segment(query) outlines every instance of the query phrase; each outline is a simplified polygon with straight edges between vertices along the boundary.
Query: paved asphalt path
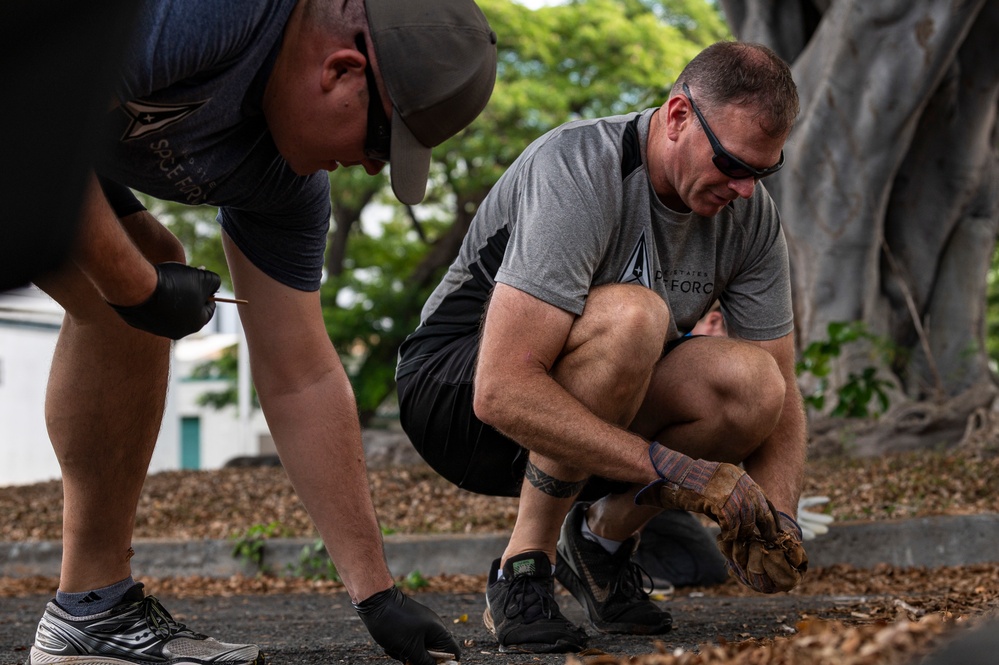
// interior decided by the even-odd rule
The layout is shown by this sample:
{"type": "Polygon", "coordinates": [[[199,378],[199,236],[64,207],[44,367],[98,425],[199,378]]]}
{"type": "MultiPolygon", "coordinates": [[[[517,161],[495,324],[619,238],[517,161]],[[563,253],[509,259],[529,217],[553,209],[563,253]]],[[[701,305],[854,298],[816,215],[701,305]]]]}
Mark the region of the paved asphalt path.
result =
{"type": "MultiPolygon", "coordinates": [[[[370,639],[344,593],[323,593],[174,599],[160,596],[168,611],[194,629],[231,642],[257,642],[264,648],[269,663],[302,665],[393,664],[370,639]]],[[[591,648],[615,655],[639,655],[653,652],[658,638],[671,650],[678,648],[692,649],[705,642],[740,641],[749,637],[765,638],[783,634],[805,614],[832,619],[834,607],[862,607],[867,599],[851,597],[780,595],[745,598],[705,597],[679,597],[667,603],[674,617],[674,631],[662,637],[613,636],[598,634],[589,626],[591,648]]],[[[485,599],[480,594],[441,594],[419,593],[415,597],[438,612],[464,647],[461,662],[474,665],[563,665],[565,655],[498,654],[495,641],[480,621],[485,599]]],[[[23,598],[0,598],[0,665],[26,664],[37,621],[48,597],[42,595],[23,598]]],[[[560,606],[570,619],[585,626],[581,607],[570,596],[560,596],[560,606]]]]}
{"type": "MultiPolygon", "coordinates": [[[[171,598],[150,589],[173,615],[196,630],[230,641],[259,643],[273,664],[313,665],[328,664],[393,664],[371,640],[343,592],[310,594],[230,596],[189,599],[171,598]]],[[[835,526],[823,540],[812,561],[816,566],[845,563],[868,569],[881,561],[902,566],[943,566],[995,561],[999,546],[999,515],[989,514],[835,526]]],[[[806,596],[795,593],[741,597],[677,597],[667,603],[674,616],[674,630],[661,638],[667,649],[694,649],[701,644],[785,635],[804,615],[833,619],[878,603],[878,597],[806,596]]],[[[495,641],[482,625],[483,594],[417,594],[413,596],[439,613],[464,648],[461,661],[470,665],[564,665],[565,655],[498,654],[495,641]]],[[[395,570],[414,570],[418,562],[424,573],[481,571],[482,562],[503,546],[492,539],[434,539],[422,543],[410,538],[386,546],[395,570]]],[[[23,665],[48,596],[0,599],[0,665],[23,665]]],[[[0,567],[9,568],[8,575],[51,574],[58,570],[58,551],[46,543],[0,543],[0,567]]],[[[234,571],[220,568],[219,555],[232,565],[229,543],[214,547],[215,557],[183,548],[169,557],[155,557],[155,547],[149,554],[154,569],[168,575],[174,558],[185,574],[192,574],[192,560],[204,574],[229,575],[234,571]]],[[[945,653],[931,665],[996,665],[999,651],[999,617],[993,628],[974,636],[984,644],[970,646],[982,659],[945,653]]],[[[614,655],[639,655],[654,652],[657,638],[601,635],[589,628],[591,648],[614,655]]],[[[585,626],[581,607],[565,594],[558,599],[566,617],[585,626]]],[[[299,553],[300,543],[285,549],[299,553]]]]}

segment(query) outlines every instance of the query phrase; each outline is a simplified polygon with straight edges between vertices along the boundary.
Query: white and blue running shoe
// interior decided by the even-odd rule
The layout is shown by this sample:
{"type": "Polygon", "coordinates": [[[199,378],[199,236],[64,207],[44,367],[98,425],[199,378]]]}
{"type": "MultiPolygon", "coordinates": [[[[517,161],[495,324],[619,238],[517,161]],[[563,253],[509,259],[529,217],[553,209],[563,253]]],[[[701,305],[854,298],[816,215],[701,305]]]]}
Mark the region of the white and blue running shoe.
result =
{"type": "Polygon", "coordinates": [[[264,657],[257,646],[225,643],[195,632],[173,619],[154,596],[144,596],[141,584],[136,584],[125,595],[121,603],[107,611],[85,617],[75,617],[66,612],[54,600],[49,602],[37,630],[34,644],[30,651],[29,665],[127,665],[156,663],[162,665],[265,665],[264,657]]]}

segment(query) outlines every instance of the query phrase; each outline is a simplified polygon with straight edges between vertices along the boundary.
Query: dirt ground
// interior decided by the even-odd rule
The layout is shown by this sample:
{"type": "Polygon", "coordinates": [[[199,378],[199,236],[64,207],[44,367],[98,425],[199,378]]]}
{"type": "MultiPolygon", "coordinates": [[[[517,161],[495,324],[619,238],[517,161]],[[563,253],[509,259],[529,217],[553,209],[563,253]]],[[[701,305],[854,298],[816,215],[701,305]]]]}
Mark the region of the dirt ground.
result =
{"type": "MultiPolygon", "coordinates": [[[[792,593],[762,597],[731,581],[715,587],[679,589],[674,596],[659,599],[674,613],[675,630],[661,640],[592,634],[591,650],[575,656],[498,656],[492,638],[481,625],[483,576],[447,576],[399,583],[442,615],[465,646],[464,663],[625,665],[775,665],[779,664],[834,665],[908,664],[999,613],[999,565],[977,565],[930,569],[881,568],[863,571],[842,566],[810,569],[802,585],[792,593]]],[[[839,520],[878,520],[930,515],[999,512],[999,459],[993,449],[921,452],[867,460],[829,459],[809,462],[805,494],[831,497],[825,511],[839,520]]],[[[173,472],[149,476],[137,519],[137,538],[236,538],[254,525],[272,524],[274,536],[311,536],[316,535],[281,468],[246,468],[204,472],[173,472]]],[[[396,533],[508,532],[516,513],[516,500],[474,496],[451,486],[424,467],[371,471],[371,484],[382,526],[396,533]]],[[[207,615],[184,608],[227,599],[270,607],[346,598],[339,583],[274,577],[143,579],[152,594],[198,618],[207,615]]],[[[55,482],[29,486],[0,488],[0,540],[58,539],[61,535],[61,485],[55,482]]],[[[277,642],[275,662],[314,663],[354,661],[360,652],[372,656],[363,634],[342,648],[333,640],[301,652],[272,626],[268,631],[277,642]]],[[[54,578],[0,579],[2,605],[20,602],[37,604],[58,585],[54,578]]],[[[37,614],[0,619],[0,635],[13,630],[23,645],[30,640],[37,614]]],[[[559,602],[568,616],[583,624],[582,612],[572,598],[564,594],[559,602]]],[[[18,658],[17,652],[0,652],[0,662],[18,658]]]]}
{"type": "MultiPolygon", "coordinates": [[[[674,630],[659,637],[600,635],[587,624],[580,605],[561,590],[558,599],[565,616],[586,627],[591,639],[587,651],[574,655],[499,654],[494,640],[482,623],[484,577],[470,576],[432,578],[424,588],[407,592],[440,614],[462,647],[462,663],[475,665],[907,665],[975,629],[999,608],[997,574],[994,565],[918,571],[833,569],[810,572],[806,582],[792,593],[768,596],[746,592],[735,581],[713,588],[687,589],[660,601],[674,616],[674,630]],[[826,593],[835,586],[841,593],[826,593]]],[[[144,579],[148,591],[161,599],[174,615],[194,628],[230,640],[260,642],[274,663],[314,664],[355,663],[390,663],[364,633],[340,585],[273,578],[235,578],[226,580],[184,579],[144,579]]],[[[55,580],[39,578],[18,582],[0,581],[0,663],[24,663],[35,624],[55,580]]]]}

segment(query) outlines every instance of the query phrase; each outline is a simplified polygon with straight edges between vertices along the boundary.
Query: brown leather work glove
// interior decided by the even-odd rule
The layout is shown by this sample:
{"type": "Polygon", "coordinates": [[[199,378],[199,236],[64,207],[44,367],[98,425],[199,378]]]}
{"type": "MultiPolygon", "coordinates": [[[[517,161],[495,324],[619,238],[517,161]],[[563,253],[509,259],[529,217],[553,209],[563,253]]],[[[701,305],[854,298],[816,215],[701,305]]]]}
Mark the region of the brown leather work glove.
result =
{"type": "Polygon", "coordinates": [[[777,514],[758,485],[740,468],[731,464],[694,459],[652,441],[649,450],[651,462],[660,478],[639,491],[635,498],[636,504],[656,506],[667,509],[681,509],[705,514],[721,527],[720,540],[742,540],[756,537],[772,543],[777,537],[777,514]]]}
{"type": "Polygon", "coordinates": [[[807,567],[807,557],[801,545],[801,532],[794,520],[777,512],[761,489],[744,470],[732,464],[697,460],[654,442],[649,447],[650,460],[661,478],[642,489],[635,497],[636,504],[657,506],[668,509],[676,508],[705,514],[722,527],[717,542],[733,573],[744,583],[756,590],[766,593],[790,589],[797,585],[807,567]]]}
{"type": "Polygon", "coordinates": [[[802,536],[800,528],[794,519],[783,513],[778,513],[779,517],[780,529],[774,542],[755,538],[746,539],[724,540],[720,535],[717,541],[719,548],[728,560],[728,565],[732,573],[743,583],[753,589],[765,593],[774,593],[780,591],[789,591],[798,585],[807,569],[808,559],[802,544],[802,536]]]}

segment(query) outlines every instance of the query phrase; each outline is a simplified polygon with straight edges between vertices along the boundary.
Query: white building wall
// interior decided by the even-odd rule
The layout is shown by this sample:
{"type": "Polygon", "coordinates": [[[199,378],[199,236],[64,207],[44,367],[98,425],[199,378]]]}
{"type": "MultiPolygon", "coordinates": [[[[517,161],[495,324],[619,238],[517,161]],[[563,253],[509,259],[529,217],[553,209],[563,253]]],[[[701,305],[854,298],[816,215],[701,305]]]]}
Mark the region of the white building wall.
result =
{"type": "MultiPolygon", "coordinates": [[[[0,485],[25,484],[59,478],[60,471],[45,428],[44,415],[45,387],[62,316],[62,308],[34,287],[0,294],[0,485]]],[[[181,461],[181,417],[198,417],[201,421],[200,469],[218,468],[234,457],[260,454],[260,442],[269,439],[267,425],[258,409],[249,418],[248,432],[243,433],[234,406],[220,411],[195,404],[199,395],[209,390],[220,390],[225,382],[184,381],[196,364],[236,340],[237,313],[234,306],[220,305],[207,334],[187,338],[173,345],[170,385],[163,422],[149,468],[150,473],[179,469],[181,461]]]]}
{"type": "MultiPolygon", "coordinates": [[[[265,419],[258,408],[253,411],[249,420],[249,434],[244,436],[239,423],[237,408],[231,405],[219,410],[198,405],[197,400],[203,393],[220,391],[226,389],[226,382],[219,380],[197,380],[186,379],[176,382],[171,391],[176,403],[175,423],[179,423],[183,417],[195,417],[200,419],[200,468],[208,469],[219,468],[234,457],[253,456],[261,453],[259,442],[261,436],[266,437],[269,432],[265,419]]],[[[177,460],[179,464],[179,431],[177,460]]]]}
{"type": "Polygon", "coordinates": [[[0,485],[50,480],[59,476],[58,464],[47,434],[44,417],[44,397],[49,369],[59,327],[8,322],[0,324],[0,485]]]}
{"type": "Polygon", "coordinates": [[[176,401],[173,394],[177,381],[174,370],[177,363],[171,358],[171,371],[168,392],[160,430],[150,462],[148,473],[179,469],[180,451],[180,436],[179,421],[176,411],[176,401]]]}

